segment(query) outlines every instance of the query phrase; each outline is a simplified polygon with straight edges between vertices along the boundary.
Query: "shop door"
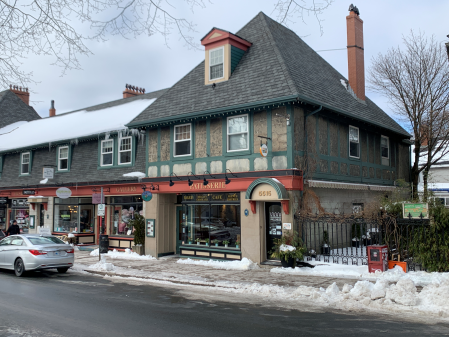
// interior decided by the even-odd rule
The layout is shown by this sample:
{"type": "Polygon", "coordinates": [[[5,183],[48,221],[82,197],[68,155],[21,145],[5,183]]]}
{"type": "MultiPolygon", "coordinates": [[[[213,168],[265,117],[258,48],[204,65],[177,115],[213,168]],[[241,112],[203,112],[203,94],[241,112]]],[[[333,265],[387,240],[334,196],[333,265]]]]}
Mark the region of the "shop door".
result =
{"type": "Polygon", "coordinates": [[[42,227],[44,226],[44,220],[45,212],[44,205],[42,204],[40,204],[39,221],[39,226],[42,227]]]}
{"type": "Polygon", "coordinates": [[[185,221],[184,217],[185,217],[183,210],[183,206],[176,206],[176,231],[177,235],[176,246],[176,254],[180,254],[180,246],[183,244],[187,244],[186,239],[187,241],[187,226],[185,226],[185,221]]]}
{"type": "Polygon", "coordinates": [[[271,259],[271,252],[273,248],[275,239],[280,239],[282,236],[282,212],[281,203],[276,203],[265,203],[266,221],[266,229],[267,247],[266,245],[267,251],[267,259],[271,259]]]}

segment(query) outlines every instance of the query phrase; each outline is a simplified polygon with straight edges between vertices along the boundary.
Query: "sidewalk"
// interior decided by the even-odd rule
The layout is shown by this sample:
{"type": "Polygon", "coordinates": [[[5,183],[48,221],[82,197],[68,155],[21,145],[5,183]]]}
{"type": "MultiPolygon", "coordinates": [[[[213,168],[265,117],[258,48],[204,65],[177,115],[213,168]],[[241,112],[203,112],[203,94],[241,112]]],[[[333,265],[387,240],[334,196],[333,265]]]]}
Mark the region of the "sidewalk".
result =
{"type": "Polygon", "coordinates": [[[125,277],[132,277],[162,281],[167,281],[175,283],[198,285],[209,285],[213,284],[217,287],[232,287],[232,283],[236,283],[240,284],[244,283],[249,284],[257,283],[263,285],[275,285],[283,287],[295,287],[304,286],[318,288],[326,288],[335,282],[340,289],[346,284],[354,285],[360,279],[323,277],[313,277],[307,276],[279,274],[270,272],[271,266],[265,266],[263,268],[241,271],[243,270],[229,270],[215,269],[208,266],[199,265],[181,264],[177,263],[179,258],[171,257],[167,257],[156,260],[129,260],[113,259],[107,258],[107,262],[113,263],[115,267],[115,271],[109,271],[87,270],[87,266],[96,264],[100,261],[98,257],[90,256],[90,252],[82,251],[77,251],[76,254],[75,264],[82,265],[88,272],[101,275],[111,275],[125,277]]]}

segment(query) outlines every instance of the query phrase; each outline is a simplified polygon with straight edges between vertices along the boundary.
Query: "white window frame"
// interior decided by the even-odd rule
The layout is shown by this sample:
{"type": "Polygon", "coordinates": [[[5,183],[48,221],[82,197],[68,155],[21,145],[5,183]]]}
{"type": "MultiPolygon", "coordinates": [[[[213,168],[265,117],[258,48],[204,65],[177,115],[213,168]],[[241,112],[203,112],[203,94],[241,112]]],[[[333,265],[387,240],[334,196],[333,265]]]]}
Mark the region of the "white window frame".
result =
{"type": "Polygon", "coordinates": [[[380,146],[381,158],[385,159],[389,159],[390,157],[390,150],[389,137],[381,135],[381,141],[380,146]],[[386,157],[385,158],[382,154],[382,138],[385,138],[387,141],[388,156],[386,157]]]}
{"type": "Polygon", "coordinates": [[[224,78],[225,70],[225,59],[224,46],[221,47],[209,50],[209,64],[208,68],[209,76],[209,81],[213,81],[222,79],[224,78]],[[214,66],[218,65],[219,64],[211,65],[211,53],[214,51],[220,50],[220,49],[222,50],[223,64],[222,62],[223,68],[223,76],[221,77],[212,79],[211,76],[211,67],[214,66]]]}
{"type": "Polygon", "coordinates": [[[21,175],[29,175],[30,173],[31,154],[31,153],[32,152],[25,152],[21,153],[20,169],[21,175]],[[23,166],[24,164],[23,159],[24,155],[28,155],[28,172],[24,173],[23,170],[23,166]]]}
{"type": "Polygon", "coordinates": [[[247,114],[243,114],[245,115],[240,115],[227,117],[226,130],[227,152],[234,152],[245,151],[249,150],[250,142],[249,128],[250,122],[249,115],[247,114]],[[247,116],[247,128],[246,132],[239,132],[230,134],[229,131],[229,120],[235,118],[239,118],[247,116]],[[229,148],[230,145],[229,136],[233,135],[244,134],[246,133],[247,135],[247,149],[231,150],[229,148]]]}
{"type": "Polygon", "coordinates": [[[358,127],[353,126],[349,125],[348,134],[348,153],[350,158],[353,158],[360,159],[360,131],[358,127]],[[358,133],[358,142],[357,140],[358,148],[358,156],[352,156],[351,153],[351,142],[356,143],[350,140],[350,132],[351,128],[356,129],[358,133]]]}
{"type": "Polygon", "coordinates": [[[133,143],[133,141],[132,136],[130,136],[126,137],[118,138],[118,163],[119,165],[123,165],[132,164],[133,143]],[[121,141],[125,139],[130,139],[130,149],[128,150],[123,150],[123,151],[119,148],[121,148],[121,141]],[[120,154],[123,152],[131,152],[130,159],[130,161],[128,162],[121,162],[121,158],[120,154]]]}
{"type": "Polygon", "coordinates": [[[113,162],[114,154],[114,141],[113,139],[110,139],[106,140],[102,140],[100,146],[100,156],[101,156],[100,160],[100,164],[102,167],[113,166],[114,160],[113,162]],[[103,154],[110,154],[108,153],[112,153],[112,163],[110,164],[103,164],[103,154]],[[107,152],[103,153],[103,143],[105,143],[106,142],[112,142],[112,152],[107,152]]]}
{"type": "Polygon", "coordinates": [[[185,123],[187,124],[176,125],[174,126],[173,133],[173,137],[174,141],[173,146],[173,157],[182,157],[191,156],[192,154],[192,133],[193,135],[192,123],[185,123]],[[186,142],[187,140],[187,139],[180,140],[176,140],[176,129],[184,126],[189,126],[190,128],[190,137],[188,140],[190,142],[190,145],[189,154],[181,155],[177,155],[176,152],[176,143],[181,142],[186,142]]]}
{"type": "Polygon", "coordinates": [[[68,171],[69,167],[69,147],[67,146],[62,146],[58,148],[58,171],[68,171]],[[62,169],[61,166],[61,159],[66,159],[67,161],[67,167],[66,169],[62,169]],[[67,149],[67,158],[61,158],[61,149],[67,149]]]}

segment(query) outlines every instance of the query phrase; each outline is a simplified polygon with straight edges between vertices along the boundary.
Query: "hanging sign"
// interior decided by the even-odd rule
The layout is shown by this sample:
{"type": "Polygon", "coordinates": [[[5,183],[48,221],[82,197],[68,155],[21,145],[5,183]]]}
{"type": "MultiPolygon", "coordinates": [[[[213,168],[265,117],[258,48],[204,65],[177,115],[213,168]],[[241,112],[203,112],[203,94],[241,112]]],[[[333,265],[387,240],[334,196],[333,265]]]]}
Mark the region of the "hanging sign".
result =
{"type": "Polygon", "coordinates": [[[105,204],[98,204],[97,216],[104,216],[105,214],[105,204]]]}
{"type": "Polygon", "coordinates": [[[147,202],[152,200],[152,193],[149,191],[144,191],[142,194],[142,198],[144,201],[148,201],[147,202]]]}
{"type": "Polygon", "coordinates": [[[44,167],[43,170],[43,178],[46,179],[53,179],[54,177],[54,168],[50,168],[44,167]]]}
{"type": "Polygon", "coordinates": [[[263,144],[260,147],[260,154],[264,157],[266,157],[268,154],[268,149],[267,145],[263,144]]]}
{"type": "Polygon", "coordinates": [[[92,196],[92,204],[104,204],[104,194],[102,199],[101,197],[101,193],[93,193],[92,196]]]}
{"type": "Polygon", "coordinates": [[[62,199],[66,199],[68,198],[72,195],[72,191],[69,189],[65,187],[61,187],[56,190],[56,196],[62,199]]]}

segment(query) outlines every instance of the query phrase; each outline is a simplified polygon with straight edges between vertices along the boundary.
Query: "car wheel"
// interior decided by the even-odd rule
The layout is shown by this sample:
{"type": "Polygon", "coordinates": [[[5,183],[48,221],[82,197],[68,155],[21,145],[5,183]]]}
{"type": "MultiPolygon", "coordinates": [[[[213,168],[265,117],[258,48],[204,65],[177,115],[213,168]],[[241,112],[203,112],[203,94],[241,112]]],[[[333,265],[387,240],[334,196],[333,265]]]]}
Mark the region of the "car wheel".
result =
{"type": "Polygon", "coordinates": [[[15,275],[18,277],[21,277],[25,275],[25,269],[23,261],[21,258],[19,258],[15,261],[14,266],[15,275]]]}
{"type": "Polygon", "coordinates": [[[67,272],[69,268],[57,268],[58,273],[66,273],[67,272]]]}

